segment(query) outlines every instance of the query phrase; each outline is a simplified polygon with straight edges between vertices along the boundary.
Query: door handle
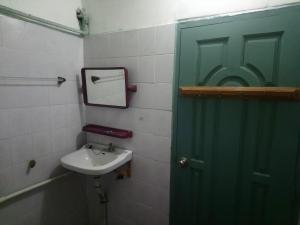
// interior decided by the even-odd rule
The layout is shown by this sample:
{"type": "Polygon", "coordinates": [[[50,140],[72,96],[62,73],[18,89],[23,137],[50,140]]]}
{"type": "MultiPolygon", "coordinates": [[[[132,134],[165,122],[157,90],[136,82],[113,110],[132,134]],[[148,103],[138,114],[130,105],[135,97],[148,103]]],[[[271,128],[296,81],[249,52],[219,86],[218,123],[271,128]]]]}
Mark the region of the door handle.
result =
{"type": "Polygon", "coordinates": [[[188,159],[184,157],[183,157],[179,159],[177,163],[180,169],[181,168],[186,168],[188,165],[188,159]]]}

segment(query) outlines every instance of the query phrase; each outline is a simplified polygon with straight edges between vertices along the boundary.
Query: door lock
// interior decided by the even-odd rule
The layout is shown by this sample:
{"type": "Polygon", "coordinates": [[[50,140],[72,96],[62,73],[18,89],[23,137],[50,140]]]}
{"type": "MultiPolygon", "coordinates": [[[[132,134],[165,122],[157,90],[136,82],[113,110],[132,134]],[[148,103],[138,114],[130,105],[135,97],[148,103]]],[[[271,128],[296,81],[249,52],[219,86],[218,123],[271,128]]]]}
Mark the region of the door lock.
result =
{"type": "Polygon", "coordinates": [[[178,163],[177,163],[180,168],[184,168],[188,166],[188,159],[184,157],[183,157],[179,159],[178,163]]]}

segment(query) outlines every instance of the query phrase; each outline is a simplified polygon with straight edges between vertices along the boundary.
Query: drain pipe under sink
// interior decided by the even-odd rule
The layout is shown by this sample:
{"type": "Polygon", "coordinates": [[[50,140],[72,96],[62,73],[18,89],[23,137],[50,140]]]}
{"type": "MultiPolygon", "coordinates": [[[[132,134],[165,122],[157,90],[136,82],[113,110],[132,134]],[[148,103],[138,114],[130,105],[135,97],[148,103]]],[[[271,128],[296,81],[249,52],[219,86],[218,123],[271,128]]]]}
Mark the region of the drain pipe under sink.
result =
{"type": "Polygon", "coordinates": [[[94,187],[97,193],[99,200],[100,204],[104,204],[104,224],[102,225],[108,225],[108,205],[107,207],[108,200],[107,195],[103,189],[101,183],[101,176],[95,176],[94,179],[94,187]]]}

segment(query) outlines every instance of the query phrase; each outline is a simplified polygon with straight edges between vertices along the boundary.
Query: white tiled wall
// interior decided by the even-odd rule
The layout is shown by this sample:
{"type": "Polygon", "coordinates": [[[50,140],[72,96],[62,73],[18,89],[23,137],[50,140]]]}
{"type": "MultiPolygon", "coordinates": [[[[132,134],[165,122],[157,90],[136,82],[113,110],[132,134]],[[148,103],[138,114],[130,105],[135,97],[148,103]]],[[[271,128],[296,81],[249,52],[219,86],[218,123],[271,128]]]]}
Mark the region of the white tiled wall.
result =
{"type": "MultiPolygon", "coordinates": [[[[80,100],[78,75],[83,64],[83,43],[82,39],[36,25],[5,17],[0,15],[0,76],[20,76],[47,77],[64,76],[68,81],[59,87],[37,82],[33,85],[27,81],[17,81],[12,85],[4,84],[0,78],[0,197],[63,172],[59,165],[60,157],[75,149],[83,143],[85,138],[81,132],[81,128],[84,123],[84,111],[80,100]],[[27,164],[30,159],[35,159],[37,163],[36,167],[27,172],[27,164]]],[[[0,224],[7,225],[21,224],[26,225],[65,224],[74,224],[83,225],[87,221],[86,208],[83,184],[77,176],[68,178],[68,182],[60,182],[0,206],[0,224]]]]}
{"type": "MultiPolygon", "coordinates": [[[[138,89],[136,93],[131,94],[130,107],[126,110],[100,107],[86,107],[86,122],[133,130],[133,139],[120,140],[113,138],[90,134],[88,136],[88,141],[105,143],[112,142],[116,145],[132,149],[134,153],[132,168],[132,178],[123,180],[115,180],[115,173],[105,179],[109,197],[109,221],[111,225],[168,225],[169,201],[170,148],[171,142],[171,123],[172,87],[175,33],[175,24],[144,29],[104,34],[91,35],[85,39],[84,44],[85,66],[93,67],[118,66],[125,66],[129,71],[129,82],[137,85],[138,89]]],[[[99,224],[101,212],[100,208],[90,183],[88,183],[90,211],[90,219],[91,225],[99,224]]]]}

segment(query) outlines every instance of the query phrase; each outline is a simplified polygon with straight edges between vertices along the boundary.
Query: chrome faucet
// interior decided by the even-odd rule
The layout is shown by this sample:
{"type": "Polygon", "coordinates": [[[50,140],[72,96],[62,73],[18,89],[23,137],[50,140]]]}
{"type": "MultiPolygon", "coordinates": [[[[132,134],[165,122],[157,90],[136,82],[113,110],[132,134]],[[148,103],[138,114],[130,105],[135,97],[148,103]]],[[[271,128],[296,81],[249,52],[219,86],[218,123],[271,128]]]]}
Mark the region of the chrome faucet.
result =
{"type": "Polygon", "coordinates": [[[113,152],[115,150],[115,146],[111,143],[109,143],[107,149],[108,152],[113,152]]]}

